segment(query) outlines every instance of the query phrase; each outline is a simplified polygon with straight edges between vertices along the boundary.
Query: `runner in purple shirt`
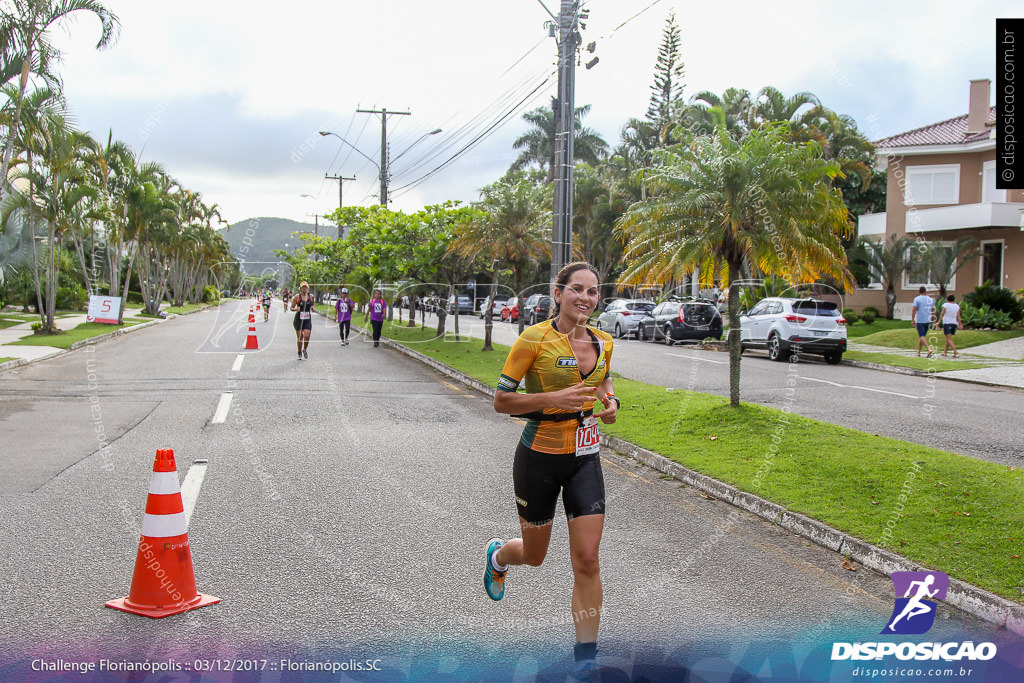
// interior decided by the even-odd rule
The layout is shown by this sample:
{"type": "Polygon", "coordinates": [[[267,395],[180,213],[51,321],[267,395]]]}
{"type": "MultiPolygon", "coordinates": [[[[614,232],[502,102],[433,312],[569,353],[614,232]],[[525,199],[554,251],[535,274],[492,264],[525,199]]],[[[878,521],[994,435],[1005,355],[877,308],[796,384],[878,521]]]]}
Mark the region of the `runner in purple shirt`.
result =
{"type": "Polygon", "coordinates": [[[351,316],[354,305],[353,299],[349,298],[348,289],[343,287],[341,290],[341,297],[335,302],[336,314],[336,319],[339,324],[339,332],[342,345],[348,345],[348,340],[351,324],[351,316]]]}
{"type": "Polygon", "coordinates": [[[387,304],[382,296],[381,290],[375,289],[373,293],[373,297],[369,303],[366,315],[369,317],[372,328],[373,334],[374,347],[379,347],[379,342],[387,308],[387,304]]]}

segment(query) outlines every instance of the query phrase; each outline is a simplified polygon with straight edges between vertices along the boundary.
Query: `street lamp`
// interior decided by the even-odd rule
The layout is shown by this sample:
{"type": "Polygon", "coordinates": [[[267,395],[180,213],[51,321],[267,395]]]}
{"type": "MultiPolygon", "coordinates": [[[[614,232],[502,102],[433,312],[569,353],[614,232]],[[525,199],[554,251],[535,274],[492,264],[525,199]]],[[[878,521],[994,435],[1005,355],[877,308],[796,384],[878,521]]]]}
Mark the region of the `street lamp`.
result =
{"type": "MultiPolygon", "coordinates": [[[[378,171],[378,176],[381,182],[381,190],[380,205],[386,207],[388,202],[388,194],[387,190],[388,178],[388,169],[389,165],[384,154],[381,155],[385,162],[383,167],[353,145],[339,135],[331,131],[322,130],[318,133],[323,136],[331,135],[337,138],[342,142],[350,147],[370,162],[378,171]]],[[[438,128],[423,135],[396,156],[394,160],[396,160],[402,156],[417,144],[428,136],[437,134],[442,132],[442,129],[438,128]]]]}

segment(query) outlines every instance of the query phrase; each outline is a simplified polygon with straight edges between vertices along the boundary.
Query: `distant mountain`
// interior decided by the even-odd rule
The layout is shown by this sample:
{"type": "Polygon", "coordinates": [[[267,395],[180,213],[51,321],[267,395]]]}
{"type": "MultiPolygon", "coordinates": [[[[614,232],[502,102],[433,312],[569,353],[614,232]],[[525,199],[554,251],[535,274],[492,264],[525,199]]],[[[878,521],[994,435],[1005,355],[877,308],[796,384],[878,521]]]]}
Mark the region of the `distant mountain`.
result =
{"type": "MultiPolygon", "coordinates": [[[[278,249],[286,249],[292,252],[299,244],[299,239],[292,233],[314,233],[314,224],[302,223],[288,219],[268,217],[261,217],[244,220],[233,224],[228,228],[221,230],[220,234],[230,243],[232,255],[247,262],[276,262],[280,259],[274,252],[278,249]]],[[[335,236],[337,229],[335,225],[320,225],[319,231],[321,235],[335,236]]]]}

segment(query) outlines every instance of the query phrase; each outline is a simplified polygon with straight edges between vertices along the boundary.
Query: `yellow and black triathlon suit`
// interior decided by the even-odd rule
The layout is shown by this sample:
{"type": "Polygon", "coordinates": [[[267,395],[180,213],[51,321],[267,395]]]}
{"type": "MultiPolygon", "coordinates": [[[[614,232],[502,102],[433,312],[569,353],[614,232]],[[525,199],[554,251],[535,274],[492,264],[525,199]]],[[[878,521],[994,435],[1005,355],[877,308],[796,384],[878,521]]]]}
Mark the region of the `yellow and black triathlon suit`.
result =
{"type": "MultiPolygon", "coordinates": [[[[515,454],[513,469],[514,488],[519,515],[533,525],[552,522],[560,491],[568,519],[593,514],[605,514],[605,493],[599,453],[597,418],[592,417],[595,400],[585,403],[582,411],[573,412],[550,408],[520,416],[528,419],[515,454]]],[[[597,364],[586,376],[582,375],[567,335],[558,330],[554,320],[548,320],[525,329],[514,343],[502,371],[497,387],[499,391],[515,392],[524,378],[526,393],[552,392],[571,387],[583,381],[585,387],[597,387],[609,376],[613,339],[608,333],[590,327],[586,328],[597,353],[597,364]]]]}

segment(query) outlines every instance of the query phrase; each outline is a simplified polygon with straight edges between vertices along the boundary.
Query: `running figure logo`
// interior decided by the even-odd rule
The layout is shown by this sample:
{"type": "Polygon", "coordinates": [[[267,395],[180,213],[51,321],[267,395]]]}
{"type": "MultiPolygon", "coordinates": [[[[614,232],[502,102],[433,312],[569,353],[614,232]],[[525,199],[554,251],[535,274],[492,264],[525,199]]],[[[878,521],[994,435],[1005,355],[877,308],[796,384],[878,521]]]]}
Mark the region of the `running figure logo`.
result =
{"type": "Polygon", "coordinates": [[[904,635],[923,634],[933,626],[936,612],[937,602],[925,598],[934,598],[945,601],[949,583],[949,577],[942,572],[922,571],[920,572],[893,572],[891,575],[896,595],[895,605],[889,623],[880,634],[900,634],[904,635]]]}

